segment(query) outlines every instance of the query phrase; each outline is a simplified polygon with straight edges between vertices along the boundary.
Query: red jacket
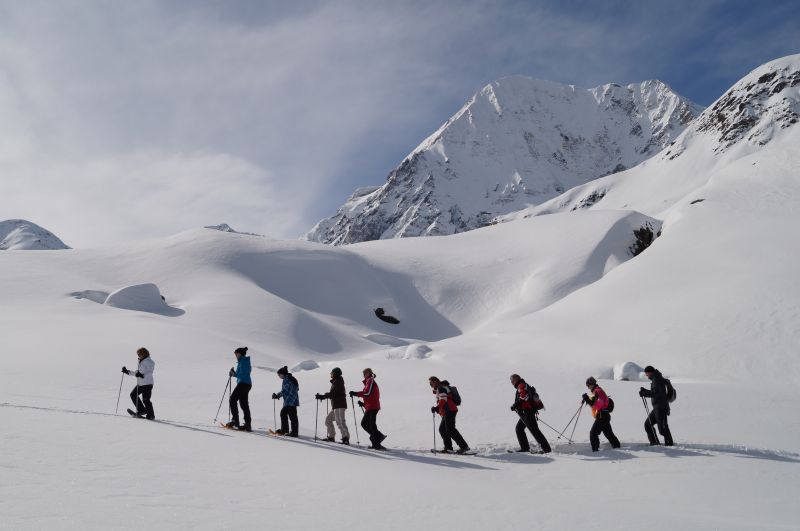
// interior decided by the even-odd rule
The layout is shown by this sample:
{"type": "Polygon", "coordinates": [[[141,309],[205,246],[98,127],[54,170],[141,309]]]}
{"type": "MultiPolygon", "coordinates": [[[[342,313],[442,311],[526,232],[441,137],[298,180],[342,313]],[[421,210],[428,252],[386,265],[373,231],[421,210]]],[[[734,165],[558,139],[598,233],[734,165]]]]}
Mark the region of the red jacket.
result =
{"type": "Polygon", "coordinates": [[[439,416],[444,416],[445,414],[446,408],[453,412],[457,412],[458,408],[451,396],[449,387],[443,386],[440,385],[437,389],[433,389],[432,392],[436,397],[439,416]]]}
{"type": "Polygon", "coordinates": [[[519,409],[526,410],[530,410],[535,408],[532,401],[533,397],[529,391],[529,387],[527,383],[521,378],[517,387],[517,397],[518,401],[517,404],[519,409]]]}
{"type": "Polygon", "coordinates": [[[596,386],[590,398],[594,398],[591,406],[592,408],[592,413],[594,417],[598,417],[601,411],[605,410],[609,405],[609,400],[607,395],[601,387],[596,386]]]}
{"type": "Polygon", "coordinates": [[[380,393],[378,385],[375,381],[374,377],[369,377],[364,380],[363,379],[364,389],[356,394],[363,399],[365,411],[380,410],[380,393]]]}

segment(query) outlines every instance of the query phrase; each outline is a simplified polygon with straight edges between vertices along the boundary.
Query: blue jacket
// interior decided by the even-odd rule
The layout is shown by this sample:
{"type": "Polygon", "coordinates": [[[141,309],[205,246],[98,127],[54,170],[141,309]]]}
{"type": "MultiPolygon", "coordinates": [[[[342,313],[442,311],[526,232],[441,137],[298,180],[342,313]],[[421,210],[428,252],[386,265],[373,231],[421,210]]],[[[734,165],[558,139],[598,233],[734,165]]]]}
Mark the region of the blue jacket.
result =
{"type": "Polygon", "coordinates": [[[236,373],[237,383],[249,384],[252,385],[251,374],[251,361],[249,357],[244,355],[238,359],[236,369],[236,373]]]}
{"type": "Polygon", "coordinates": [[[290,374],[283,379],[281,392],[277,394],[279,398],[283,398],[285,407],[299,407],[299,385],[296,379],[290,374]]]}

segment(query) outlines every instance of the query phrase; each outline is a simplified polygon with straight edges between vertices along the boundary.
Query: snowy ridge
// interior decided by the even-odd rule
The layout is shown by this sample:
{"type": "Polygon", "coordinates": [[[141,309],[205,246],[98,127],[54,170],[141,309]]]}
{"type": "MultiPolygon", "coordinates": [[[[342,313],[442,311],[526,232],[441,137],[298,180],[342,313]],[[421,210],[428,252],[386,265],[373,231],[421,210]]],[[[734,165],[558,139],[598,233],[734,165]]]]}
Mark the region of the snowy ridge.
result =
{"type": "Polygon", "coordinates": [[[62,250],[71,248],[66,245],[56,236],[49,231],[29,221],[16,219],[0,221],[0,250],[62,250]]]}
{"type": "Polygon", "coordinates": [[[321,221],[306,236],[309,240],[338,245],[363,241],[411,236],[442,235],[463,232],[487,225],[493,217],[544,202],[575,186],[633,166],[657,153],[680,134],[701,108],[676,94],[666,85],[656,80],[624,86],[610,84],[588,90],[520,76],[501,79],[486,86],[437,131],[425,140],[390,173],[383,187],[358,189],[333,217],[321,221]]]}

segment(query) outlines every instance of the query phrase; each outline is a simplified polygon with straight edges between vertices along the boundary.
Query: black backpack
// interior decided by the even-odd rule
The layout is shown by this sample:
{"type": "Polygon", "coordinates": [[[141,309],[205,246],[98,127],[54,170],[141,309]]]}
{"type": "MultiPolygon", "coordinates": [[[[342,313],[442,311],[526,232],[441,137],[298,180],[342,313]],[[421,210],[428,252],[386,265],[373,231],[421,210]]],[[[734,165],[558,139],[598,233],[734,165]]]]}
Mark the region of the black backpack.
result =
{"type": "Polygon", "coordinates": [[[462,400],[458,391],[457,387],[453,386],[449,386],[450,394],[450,395],[454,402],[457,406],[461,406],[462,400]]]}
{"type": "Polygon", "coordinates": [[[665,378],[664,380],[666,388],[667,393],[667,399],[670,404],[675,401],[677,397],[677,393],[670,380],[665,378]]]}
{"type": "Polygon", "coordinates": [[[607,411],[609,413],[613,412],[614,410],[615,405],[613,400],[609,395],[608,400],[608,405],[605,409],[605,411],[607,411]]]}

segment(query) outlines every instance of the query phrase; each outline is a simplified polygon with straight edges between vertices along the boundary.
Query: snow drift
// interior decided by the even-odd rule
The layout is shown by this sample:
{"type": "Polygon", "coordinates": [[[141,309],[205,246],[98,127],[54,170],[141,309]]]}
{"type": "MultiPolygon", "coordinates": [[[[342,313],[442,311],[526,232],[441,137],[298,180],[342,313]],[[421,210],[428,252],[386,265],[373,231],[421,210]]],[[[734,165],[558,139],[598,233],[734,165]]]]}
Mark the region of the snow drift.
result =
{"type": "Polygon", "coordinates": [[[13,220],[0,221],[0,250],[57,250],[70,249],[61,240],[49,231],[29,221],[15,219],[13,220]]]}

